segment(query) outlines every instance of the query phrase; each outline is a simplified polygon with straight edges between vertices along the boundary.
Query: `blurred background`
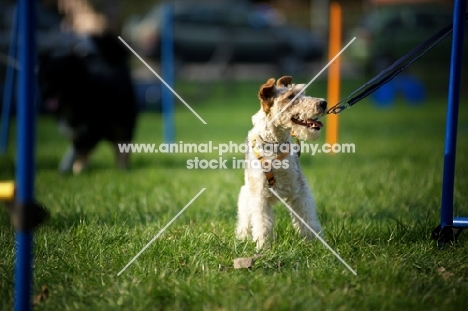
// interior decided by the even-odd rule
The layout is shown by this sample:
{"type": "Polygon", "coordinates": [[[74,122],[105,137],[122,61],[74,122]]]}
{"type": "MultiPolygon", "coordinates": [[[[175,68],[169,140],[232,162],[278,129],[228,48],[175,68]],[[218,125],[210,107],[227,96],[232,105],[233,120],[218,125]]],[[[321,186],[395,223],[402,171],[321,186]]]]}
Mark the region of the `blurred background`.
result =
{"type": "MultiPolygon", "coordinates": [[[[121,36],[159,72],[162,6],[169,3],[174,5],[174,52],[176,79],[199,82],[245,80],[264,80],[269,77],[289,74],[309,80],[327,63],[328,37],[328,0],[213,1],[97,0],[38,0],[38,15],[37,38],[39,52],[73,49],[86,39],[88,35],[109,31],[121,36]]],[[[372,77],[438,30],[451,22],[453,0],[343,0],[335,2],[341,3],[343,15],[343,46],[355,35],[357,39],[342,56],[342,73],[343,79],[357,85],[372,77]]],[[[416,101],[427,96],[427,92],[446,93],[449,65],[451,38],[447,38],[404,72],[408,74],[375,96],[373,100],[385,102],[392,98],[392,92],[406,88],[407,95],[416,101]]],[[[141,109],[159,109],[160,88],[154,75],[136,58],[132,57],[132,70],[135,88],[141,109]]],[[[0,91],[4,82],[6,64],[15,64],[15,60],[8,56],[15,1],[0,0],[0,91]]],[[[467,66],[468,40],[465,40],[464,66],[467,66]]],[[[463,82],[468,74],[463,70],[463,82]]]]}

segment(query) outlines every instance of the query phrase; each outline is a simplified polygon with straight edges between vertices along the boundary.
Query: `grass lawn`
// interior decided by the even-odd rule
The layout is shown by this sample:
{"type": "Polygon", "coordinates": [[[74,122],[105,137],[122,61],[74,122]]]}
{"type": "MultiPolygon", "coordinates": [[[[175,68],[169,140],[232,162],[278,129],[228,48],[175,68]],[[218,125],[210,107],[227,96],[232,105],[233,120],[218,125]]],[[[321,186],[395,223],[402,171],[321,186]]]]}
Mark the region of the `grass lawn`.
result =
{"type": "MultiPolygon", "coordinates": [[[[276,207],[276,240],[250,270],[233,268],[233,259],[254,255],[254,242],[238,242],[234,236],[237,194],[244,178],[240,169],[188,170],[186,161],[195,157],[217,159],[218,154],[133,154],[131,171],[115,171],[112,151],[104,142],[93,155],[90,170],[78,176],[58,175],[57,166],[67,144],[57,133],[53,117],[41,116],[38,120],[36,197],[51,211],[51,219],[35,232],[34,273],[34,295],[39,294],[44,284],[49,290],[48,297],[36,306],[36,310],[464,310],[468,305],[468,239],[464,232],[456,243],[439,250],[429,233],[439,223],[444,143],[446,97],[432,97],[423,105],[415,107],[400,101],[391,109],[379,109],[366,100],[340,115],[340,143],[355,143],[356,152],[352,154],[302,154],[301,163],[315,197],[319,214],[328,242],[357,273],[356,277],[318,241],[304,242],[294,233],[287,210],[280,203],[276,207]],[[121,276],[117,274],[203,187],[207,189],[121,276]]],[[[188,143],[242,143],[251,124],[250,117],[259,107],[256,95],[260,81],[248,83],[218,84],[203,98],[197,91],[199,85],[181,84],[177,86],[182,96],[209,124],[204,125],[182,105],[178,104],[176,118],[176,140],[188,143]]],[[[466,95],[461,101],[454,200],[455,215],[468,216],[468,110],[466,95]]],[[[0,309],[10,310],[13,303],[14,235],[6,212],[2,211],[0,217],[0,309]]],[[[160,114],[148,113],[140,116],[136,143],[162,143],[162,120],[160,114]]],[[[319,81],[311,85],[309,93],[325,98],[325,84],[319,81]]],[[[233,157],[242,158],[240,152],[223,155],[229,165],[233,157]]],[[[355,85],[348,83],[342,94],[347,94],[355,85]]],[[[10,156],[14,156],[14,140],[10,146],[10,156]]]]}

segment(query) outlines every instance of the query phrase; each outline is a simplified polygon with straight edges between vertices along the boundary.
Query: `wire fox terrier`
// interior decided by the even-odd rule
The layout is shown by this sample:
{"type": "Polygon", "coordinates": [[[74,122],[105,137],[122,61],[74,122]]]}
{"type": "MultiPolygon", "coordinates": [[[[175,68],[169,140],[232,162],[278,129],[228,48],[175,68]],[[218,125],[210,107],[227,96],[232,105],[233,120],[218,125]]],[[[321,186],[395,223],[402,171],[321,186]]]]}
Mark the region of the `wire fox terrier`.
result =
{"type": "MultiPolygon", "coordinates": [[[[284,76],[277,80],[275,86],[275,79],[271,78],[261,86],[258,94],[262,108],[252,117],[253,127],[248,134],[247,141],[249,148],[246,155],[245,183],[241,188],[238,201],[238,217],[236,235],[238,239],[246,239],[250,232],[258,250],[268,246],[274,220],[272,207],[278,200],[269,188],[273,189],[279,196],[285,199],[288,204],[313,230],[323,236],[322,229],[315,210],[315,204],[306,179],[301,170],[298,155],[298,144],[293,145],[291,139],[291,133],[299,140],[314,140],[318,138],[323,124],[317,120],[326,113],[327,102],[323,99],[306,96],[302,90],[305,84],[292,84],[291,76],[284,76]]],[[[295,216],[291,214],[293,225],[300,235],[307,238],[313,238],[314,234],[295,216]]]]}

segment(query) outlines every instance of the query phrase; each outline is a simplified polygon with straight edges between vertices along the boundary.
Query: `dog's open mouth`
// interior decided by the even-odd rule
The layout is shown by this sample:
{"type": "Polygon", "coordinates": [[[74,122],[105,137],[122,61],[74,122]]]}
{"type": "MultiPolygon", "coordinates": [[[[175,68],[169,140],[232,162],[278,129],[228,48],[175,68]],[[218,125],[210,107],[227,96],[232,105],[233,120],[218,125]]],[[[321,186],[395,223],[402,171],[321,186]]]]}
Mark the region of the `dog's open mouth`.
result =
{"type": "Polygon", "coordinates": [[[295,117],[291,118],[291,121],[296,124],[308,127],[313,129],[320,130],[323,126],[322,122],[315,119],[311,119],[303,120],[299,118],[293,118],[295,117]]]}

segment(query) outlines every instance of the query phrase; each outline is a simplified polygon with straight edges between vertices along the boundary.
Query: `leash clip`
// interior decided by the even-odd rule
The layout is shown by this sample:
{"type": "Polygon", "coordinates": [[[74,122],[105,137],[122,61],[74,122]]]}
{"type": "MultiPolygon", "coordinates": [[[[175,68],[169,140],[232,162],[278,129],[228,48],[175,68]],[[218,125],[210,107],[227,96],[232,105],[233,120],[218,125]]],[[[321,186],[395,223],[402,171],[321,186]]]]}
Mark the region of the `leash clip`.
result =
{"type": "Polygon", "coordinates": [[[347,101],[346,103],[340,104],[338,104],[334,106],[329,109],[328,108],[327,114],[337,114],[341,112],[346,109],[350,108],[351,106],[347,101]]]}

